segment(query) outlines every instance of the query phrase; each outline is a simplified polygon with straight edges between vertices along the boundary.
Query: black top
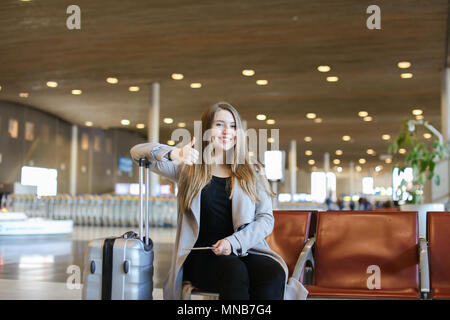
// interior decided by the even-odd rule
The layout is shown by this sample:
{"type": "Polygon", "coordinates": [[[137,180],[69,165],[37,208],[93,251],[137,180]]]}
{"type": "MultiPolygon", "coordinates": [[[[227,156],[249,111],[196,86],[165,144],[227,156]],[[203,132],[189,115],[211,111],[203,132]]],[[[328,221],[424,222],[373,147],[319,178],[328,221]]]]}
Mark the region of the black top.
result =
{"type": "Polygon", "coordinates": [[[210,246],[220,240],[234,233],[233,226],[231,200],[229,198],[231,187],[230,185],[231,179],[230,177],[224,178],[213,176],[210,182],[201,190],[201,200],[200,225],[199,236],[195,245],[197,247],[210,246]]]}

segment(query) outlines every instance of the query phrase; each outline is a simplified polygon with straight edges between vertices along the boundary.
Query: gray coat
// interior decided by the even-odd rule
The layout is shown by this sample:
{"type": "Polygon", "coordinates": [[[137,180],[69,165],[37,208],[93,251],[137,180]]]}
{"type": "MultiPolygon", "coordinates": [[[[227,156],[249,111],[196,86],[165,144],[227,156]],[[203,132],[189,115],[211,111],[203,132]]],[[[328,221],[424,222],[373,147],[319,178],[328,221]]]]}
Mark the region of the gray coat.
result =
{"type": "MultiPolygon", "coordinates": [[[[244,256],[249,253],[265,255],[280,263],[286,274],[286,283],[284,295],[285,300],[301,300],[306,298],[308,292],[300,282],[292,277],[288,279],[288,268],[283,259],[270,248],[265,239],[273,231],[274,219],[272,209],[272,202],[270,197],[258,183],[257,190],[261,201],[255,204],[250,198],[240,187],[239,183],[235,179],[232,203],[232,216],[235,233],[226,238],[231,243],[233,253],[238,256],[244,256]]],[[[200,194],[193,199],[190,212],[183,212],[178,208],[178,224],[176,235],[175,246],[172,257],[170,271],[163,290],[164,299],[180,299],[182,292],[183,264],[190,251],[182,248],[193,247],[199,234],[200,214],[200,194]]],[[[150,170],[175,182],[179,181],[180,166],[169,160],[165,156],[173,147],[157,143],[143,143],[133,147],[130,152],[134,160],[146,157],[150,163],[150,170]]]]}

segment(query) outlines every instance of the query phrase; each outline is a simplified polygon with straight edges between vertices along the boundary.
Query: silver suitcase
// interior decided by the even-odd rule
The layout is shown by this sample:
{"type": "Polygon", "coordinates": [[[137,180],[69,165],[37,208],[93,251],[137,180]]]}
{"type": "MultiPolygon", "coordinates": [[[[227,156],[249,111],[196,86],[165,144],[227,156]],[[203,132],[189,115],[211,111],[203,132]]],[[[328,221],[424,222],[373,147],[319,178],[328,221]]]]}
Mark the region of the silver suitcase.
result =
{"type": "Polygon", "coordinates": [[[89,242],[85,262],[83,277],[83,284],[82,298],[88,300],[152,300],[153,282],[153,262],[154,258],[153,243],[149,236],[149,204],[148,200],[149,188],[149,165],[147,159],[139,159],[139,166],[140,214],[140,232],[139,237],[135,232],[131,231],[126,233],[120,237],[101,239],[97,239],[89,242]],[[145,200],[144,202],[143,190],[144,166],[146,167],[145,200]],[[144,221],[144,207],[146,212],[144,221]]]}

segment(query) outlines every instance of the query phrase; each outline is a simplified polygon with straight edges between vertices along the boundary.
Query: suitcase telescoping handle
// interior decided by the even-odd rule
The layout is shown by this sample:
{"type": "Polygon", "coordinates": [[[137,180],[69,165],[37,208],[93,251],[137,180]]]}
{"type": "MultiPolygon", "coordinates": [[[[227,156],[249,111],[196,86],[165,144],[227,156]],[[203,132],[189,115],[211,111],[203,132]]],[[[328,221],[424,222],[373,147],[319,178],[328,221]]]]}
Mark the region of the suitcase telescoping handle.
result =
{"type": "Polygon", "coordinates": [[[145,158],[140,158],[139,161],[139,188],[140,206],[139,204],[140,210],[140,231],[139,235],[141,241],[145,242],[145,246],[149,245],[149,161],[145,158]],[[144,202],[143,189],[144,179],[144,167],[146,168],[145,181],[145,205],[144,202]],[[145,226],[145,239],[144,236],[144,224],[145,226]],[[144,209],[145,211],[145,223],[144,220],[144,209]]]}

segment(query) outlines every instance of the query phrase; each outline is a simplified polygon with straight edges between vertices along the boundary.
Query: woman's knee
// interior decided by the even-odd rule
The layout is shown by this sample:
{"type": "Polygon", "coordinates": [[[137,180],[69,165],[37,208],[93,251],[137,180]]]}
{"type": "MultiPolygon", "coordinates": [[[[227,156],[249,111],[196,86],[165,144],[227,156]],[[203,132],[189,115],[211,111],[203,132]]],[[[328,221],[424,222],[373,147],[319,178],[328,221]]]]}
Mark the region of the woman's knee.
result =
{"type": "Polygon", "coordinates": [[[249,282],[248,273],[247,269],[245,265],[238,257],[233,255],[227,256],[220,256],[220,263],[218,264],[219,268],[219,276],[225,281],[247,283],[249,282]]]}

